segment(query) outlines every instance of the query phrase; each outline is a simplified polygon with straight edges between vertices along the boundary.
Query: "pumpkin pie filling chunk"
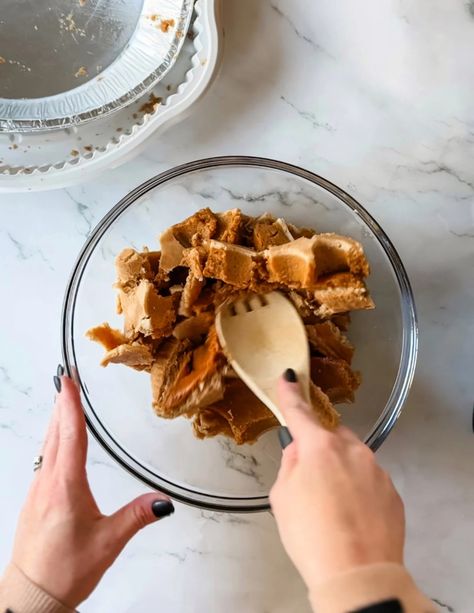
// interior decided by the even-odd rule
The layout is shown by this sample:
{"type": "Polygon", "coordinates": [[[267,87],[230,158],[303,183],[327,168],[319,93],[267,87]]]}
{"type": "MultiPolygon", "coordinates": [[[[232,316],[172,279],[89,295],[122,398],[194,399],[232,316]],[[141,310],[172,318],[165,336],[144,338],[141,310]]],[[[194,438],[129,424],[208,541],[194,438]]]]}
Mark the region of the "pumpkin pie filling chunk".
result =
{"type": "Polygon", "coordinates": [[[350,368],[355,349],[345,334],[349,326],[351,310],[375,308],[365,284],[370,269],[360,243],[348,237],[329,233],[319,234],[309,228],[300,228],[267,213],[258,217],[246,216],[238,209],[215,213],[208,209],[202,209],[182,222],[167,229],[160,237],[160,251],[124,249],[116,258],[117,313],[123,316],[123,331],[113,329],[106,323],[90,329],[87,334],[90,339],[100,343],[106,350],[101,365],[121,364],[150,373],[153,409],[159,417],[169,419],[184,417],[191,420],[195,437],[204,438],[220,435],[231,437],[237,444],[252,443],[263,433],[278,425],[274,416],[234,373],[221,350],[214,325],[216,311],[223,303],[250,294],[277,290],[286,294],[296,307],[305,323],[311,356],[311,403],[322,424],[329,429],[337,427],[340,417],[334,405],[341,402],[352,402],[361,377],[350,368]]]}

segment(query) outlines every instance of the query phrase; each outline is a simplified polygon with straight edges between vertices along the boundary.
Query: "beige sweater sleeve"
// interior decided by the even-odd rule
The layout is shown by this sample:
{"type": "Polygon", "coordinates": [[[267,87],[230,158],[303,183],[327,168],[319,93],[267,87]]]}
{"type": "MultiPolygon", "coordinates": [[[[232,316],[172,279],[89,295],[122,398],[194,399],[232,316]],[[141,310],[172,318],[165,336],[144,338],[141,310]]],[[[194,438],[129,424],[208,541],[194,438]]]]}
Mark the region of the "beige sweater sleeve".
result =
{"type": "Polygon", "coordinates": [[[390,599],[398,599],[405,613],[437,613],[438,609],[433,603],[419,591],[410,575],[402,565],[388,563],[383,563],[366,566],[335,576],[325,583],[315,587],[310,593],[310,599],[313,610],[317,613],[345,613],[354,612],[390,599]]]}
{"type": "MultiPolygon", "coordinates": [[[[408,572],[401,566],[396,564],[376,564],[341,574],[318,586],[310,592],[310,600],[315,613],[349,613],[391,599],[398,599],[402,605],[404,613],[437,613],[437,607],[419,591],[408,572]]],[[[15,565],[9,565],[0,584],[0,612],[11,611],[11,613],[74,613],[74,611],[63,605],[32,582],[15,565]]]]}
{"type": "Polygon", "coordinates": [[[2,579],[0,581],[0,612],[4,613],[8,611],[12,613],[74,613],[73,610],[67,607],[45,592],[38,586],[27,578],[19,568],[11,563],[7,568],[2,579]]]}

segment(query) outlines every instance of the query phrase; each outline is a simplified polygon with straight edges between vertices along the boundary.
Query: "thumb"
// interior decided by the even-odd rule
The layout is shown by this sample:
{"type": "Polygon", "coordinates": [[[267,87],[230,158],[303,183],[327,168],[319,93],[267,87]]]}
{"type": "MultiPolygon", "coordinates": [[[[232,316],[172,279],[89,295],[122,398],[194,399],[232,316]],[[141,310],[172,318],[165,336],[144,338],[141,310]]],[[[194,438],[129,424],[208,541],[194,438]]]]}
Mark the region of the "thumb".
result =
{"type": "Polygon", "coordinates": [[[124,506],[108,518],[111,525],[111,529],[114,534],[124,545],[140,530],[146,526],[153,523],[174,513],[174,506],[170,499],[165,495],[156,493],[148,493],[140,496],[124,506]]]}

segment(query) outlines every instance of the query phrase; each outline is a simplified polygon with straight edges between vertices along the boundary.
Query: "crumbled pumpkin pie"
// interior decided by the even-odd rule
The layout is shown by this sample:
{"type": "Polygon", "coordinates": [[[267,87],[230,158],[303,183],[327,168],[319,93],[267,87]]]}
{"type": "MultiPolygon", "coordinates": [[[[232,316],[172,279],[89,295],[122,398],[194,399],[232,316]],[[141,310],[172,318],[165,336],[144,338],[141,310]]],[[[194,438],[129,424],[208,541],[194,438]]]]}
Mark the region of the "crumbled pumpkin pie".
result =
{"type": "Polygon", "coordinates": [[[354,393],[360,384],[360,375],[350,367],[355,349],[345,334],[350,322],[349,310],[374,308],[365,283],[370,269],[360,243],[348,237],[300,228],[267,213],[258,217],[246,216],[238,209],[215,213],[208,209],[203,209],[167,230],[160,237],[160,251],[125,249],[116,257],[117,283],[117,312],[124,317],[124,331],[115,330],[105,323],[88,331],[89,338],[102,344],[106,351],[101,364],[119,363],[150,373],[154,411],[160,417],[170,419],[183,416],[192,421],[194,433],[199,439],[222,435],[233,438],[237,444],[254,442],[262,433],[278,425],[275,417],[233,371],[221,350],[214,325],[216,310],[225,302],[256,292],[281,291],[292,301],[305,323],[311,356],[311,400],[314,410],[325,427],[336,428],[340,417],[333,404],[354,401],[354,393]]]}

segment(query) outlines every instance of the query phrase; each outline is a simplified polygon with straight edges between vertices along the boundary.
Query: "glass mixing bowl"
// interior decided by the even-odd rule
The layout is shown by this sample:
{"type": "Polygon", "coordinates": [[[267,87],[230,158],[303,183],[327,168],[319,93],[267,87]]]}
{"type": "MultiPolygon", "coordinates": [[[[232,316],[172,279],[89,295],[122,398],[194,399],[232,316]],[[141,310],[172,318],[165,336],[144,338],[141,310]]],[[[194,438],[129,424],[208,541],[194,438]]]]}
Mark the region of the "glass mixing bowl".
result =
{"type": "Polygon", "coordinates": [[[159,233],[205,206],[219,212],[236,207],[253,216],[268,212],[298,225],[314,227],[320,232],[335,232],[353,237],[363,244],[371,269],[368,285],[376,304],[376,310],[353,313],[349,336],[356,348],[354,367],[362,372],[362,383],[353,405],[339,405],[344,420],[374,451],[380,446],[395,424],[407,396],[414,374],[417,351],[417,329],[415,307],[407,275],[396,251],[385,233],[361,205],[334,184],[306,170],[274,160],[248,157],[220,157],[191,162],[162,173],[139,186],[114,207],[96,227],[79,255],[66,291],[62,323],[63,358],[68,372],[77,371],[88,427],[106,451],[122,466],[149,486],[163,491],[178,500],[204,508],[227,511],[255,511],[269,509],[268,494],[279,467],[281,452],[275,430],[266,433],[253,445],[236,446],[231,440],[221,437],[202,441],[194,438],[191,423],[184,418],[166,420],[156,417],[152,409],[149,374],[113,364],[103,369],[99,364],[103,349],[83,336],[87,329],[104,321],[121,328],[121,317],[116,314],[113,284],[115,280],[114,258],[125,246],[157,248],[159,233]]]}

